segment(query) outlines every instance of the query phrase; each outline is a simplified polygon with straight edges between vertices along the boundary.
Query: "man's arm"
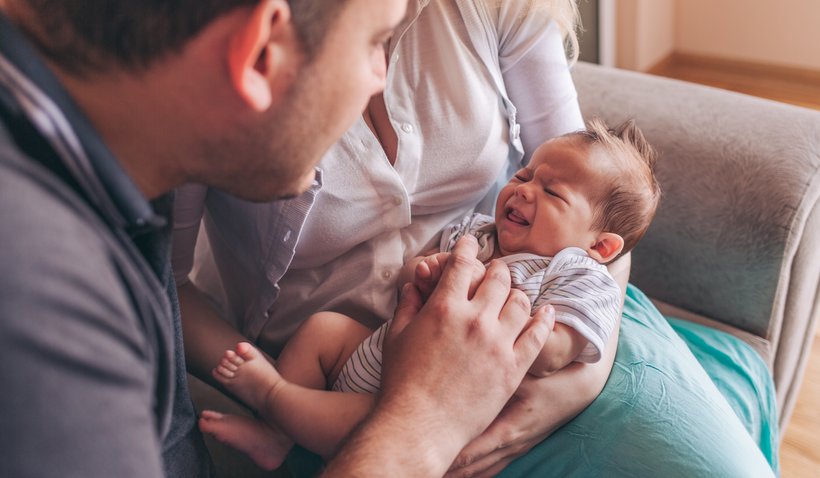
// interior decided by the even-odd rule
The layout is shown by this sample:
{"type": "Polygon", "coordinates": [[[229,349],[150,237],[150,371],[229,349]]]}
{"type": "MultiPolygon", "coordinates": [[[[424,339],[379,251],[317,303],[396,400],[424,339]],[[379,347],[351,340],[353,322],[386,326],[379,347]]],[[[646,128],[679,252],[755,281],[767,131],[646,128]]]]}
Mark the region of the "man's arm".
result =
{"type": "Polygon", "coordinates": [[[549,334],[547,316],[543,312],[531,320],[528,301],[522,292],[510,289],[510,279],[508,267],[500,261],[493,261],[471,299],[470,292],[478,245],[473,237],[460,240],[446,266],[441,281],[425,305],[413,285],[405,286],[390,333],[391,339],[386,347],[382,390],[372,414],[328,466],[325,476],[442,476],[461,448],[488,426],[513,393],[549,334]]]}

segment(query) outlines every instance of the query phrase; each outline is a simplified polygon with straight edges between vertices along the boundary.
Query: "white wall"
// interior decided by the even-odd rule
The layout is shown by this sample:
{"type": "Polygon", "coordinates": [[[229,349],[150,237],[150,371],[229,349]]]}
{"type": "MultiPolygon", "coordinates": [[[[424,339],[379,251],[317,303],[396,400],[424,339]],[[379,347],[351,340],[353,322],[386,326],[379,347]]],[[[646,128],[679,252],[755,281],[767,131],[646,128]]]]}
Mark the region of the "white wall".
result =
{"type": "MultiPolygon", "coordinates": [[[[616,34],[617,38],[616,65],[622,68],[637,70],[646,70],[671,54],[675,49],[675,12],[675,0],[616,0],[617,15],[616,34]]],[[[690,0],[679,0],[678,3],[686,2],[690,0]]]]}
{"type": "Polygon", "coordinates": [[[820,0],[677,0],[675,10],[675,50],[678,52],[816,70],[820,70],[820,0]]]}

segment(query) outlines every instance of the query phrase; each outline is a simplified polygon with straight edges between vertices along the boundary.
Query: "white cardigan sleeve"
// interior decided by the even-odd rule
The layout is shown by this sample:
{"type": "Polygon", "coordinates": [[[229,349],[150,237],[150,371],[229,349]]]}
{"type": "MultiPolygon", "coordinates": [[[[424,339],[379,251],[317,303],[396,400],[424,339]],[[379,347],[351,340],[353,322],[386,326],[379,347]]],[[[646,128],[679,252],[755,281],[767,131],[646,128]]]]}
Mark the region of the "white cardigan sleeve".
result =
{"type": "Polygon", "coordinates": [[[557,24],[550,20],[549,8],[534,5],[528,0],[509,0],[498,4],[497,30],[499,45],[499,64],[509,97],[518,110],[518,121],[521,126],[521,137],[525,153],[524,162],[528,162],[533,150],[547,139],[584,128],[584,124],[578,103],[576,90],[571,77],[564,49],[562,34],[557,24]]]}

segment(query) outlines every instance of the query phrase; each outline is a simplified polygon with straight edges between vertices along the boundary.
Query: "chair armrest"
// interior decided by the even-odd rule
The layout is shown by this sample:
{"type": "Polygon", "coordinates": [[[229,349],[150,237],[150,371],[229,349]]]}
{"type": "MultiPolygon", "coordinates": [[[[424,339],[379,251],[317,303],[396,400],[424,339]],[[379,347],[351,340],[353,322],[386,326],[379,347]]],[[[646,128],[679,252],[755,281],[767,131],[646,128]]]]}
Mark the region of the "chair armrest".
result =
{"type": "Polygon", "coordinates": [[[573,72],[584,117],[599,116],[611,126],[632,117],[659,152],[658,174],[663,194],[657,216],[645,237],[634,251],[632,281],[650,296],[673,306],[750,333],[767,341],[771,356],[766,358],[773,372],[782,427],[788,420],[813,338],[814,325],[820,314],[820,161],[820,112],[703,86],[637,73],[579,63],[573,72]]]}

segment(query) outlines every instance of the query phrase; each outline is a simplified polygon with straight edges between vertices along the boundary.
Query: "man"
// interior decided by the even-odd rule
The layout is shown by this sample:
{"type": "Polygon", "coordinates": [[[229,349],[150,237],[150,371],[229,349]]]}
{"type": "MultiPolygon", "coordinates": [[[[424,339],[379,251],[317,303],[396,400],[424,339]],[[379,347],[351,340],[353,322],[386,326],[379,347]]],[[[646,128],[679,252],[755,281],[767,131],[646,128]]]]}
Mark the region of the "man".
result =
{"type": "MultiPolygon", "coordinates": [[[[209,461],[197,431],[186,387],[176,298],[168,260],[170,191],[184,182],[200,182],[253,201],[297,195],[311,183],[318,158],[360,113],[370,95],[382,88],[385,69],[381,46],[403,14],[406,0],[167,0],[162,2],[89,0],[0,0],[0,219],[0,352],[5,366],[0,371],[1,476],[209,476],[209,461]]],[[[469,279],[475,269],[475,245],[464,242],[434,297],[423,307],[412,289],[403,300],[396,326],[395,353],[386,359],[392,378],[374,414],[328,472],[343,475],[362,469],[381,475],[408,466],[423,474],[442,474],[460,448],[490,422],[512,392],[542,344],[547,332],[544,319],[529,321],[521,294],[510,294],[507,269],[496,266],[479,285],[469,279]],[[451,414],[471,403],[474,417],[454,419],[451,414]],[[415,424],[429,424],[441,434],[435,438],[415,424]]]]}

